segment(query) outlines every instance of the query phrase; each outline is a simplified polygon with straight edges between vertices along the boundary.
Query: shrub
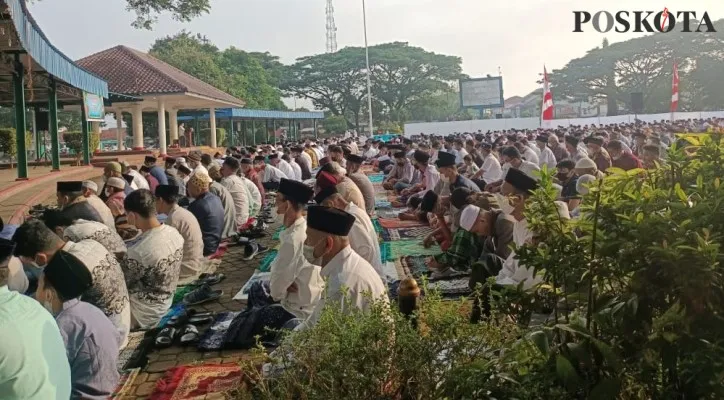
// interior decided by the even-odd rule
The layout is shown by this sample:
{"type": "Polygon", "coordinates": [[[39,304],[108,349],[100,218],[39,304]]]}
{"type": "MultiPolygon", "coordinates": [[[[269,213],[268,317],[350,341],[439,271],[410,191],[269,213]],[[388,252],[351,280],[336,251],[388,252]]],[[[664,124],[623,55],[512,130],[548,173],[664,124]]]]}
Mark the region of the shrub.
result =
{"type": "MultiPolygon", "coordinates": [[[[226,142],[227,133],[224,128],[216,128],[217,147],[225,147],[226,145],[225,140],[226,142]]],[[[202,140],[200,142],[205,144],[210,145],[208,138],[210,133],[210,128],[206,128],[201,130],[200,132],[202,140]]]]}
{"type": "MultiPolygon", "coordinates": [[[[0,128],[0,152],[4,153],[11,158],[16,158],[17,154],[17,143],[16,130],[13,128],[0,128]]],[[[26,132],[25,139],[26,151],[31,148],[32,144],[33,136],[31,132],[26,132]]],[[[12,162],[11,165],[12,168],[12,162]]]]}
{"type": "Polygon", "coordinates": [[[83,146],[83,133],[76,131],[74,132],[65,132],[63,135],[63,139],[66,145],[71,152],[75,155],[76,159],[76,163],[80,164],[82,156],[83,146]]]}

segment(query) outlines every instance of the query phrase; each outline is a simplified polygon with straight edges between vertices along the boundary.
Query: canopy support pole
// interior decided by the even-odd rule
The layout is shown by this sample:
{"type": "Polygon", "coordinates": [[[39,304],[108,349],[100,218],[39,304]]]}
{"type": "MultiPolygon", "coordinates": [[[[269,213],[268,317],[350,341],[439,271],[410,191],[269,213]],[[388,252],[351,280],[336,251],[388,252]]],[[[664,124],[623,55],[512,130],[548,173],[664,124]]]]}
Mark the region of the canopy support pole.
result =
{"type": "Polygon", "coordinates": [[[57,114],[57,88],[55,78],[51,76],[50,79],[48,91],[49,98],[48,103],[49,114],[48,115],[49,130],[51,143],[51,148],[52,170],[55,171],[60,171],[59,148],[58,117],[57,114]]]}
{"type": "Polygon", "coordinates": [[[19,54],[15,54],[15,70],[13,76],[15,119],[16,136],[17,180],[28,180],[26,144],[26,120],[24,90],[24,67],[20,61],[19,54]]]}

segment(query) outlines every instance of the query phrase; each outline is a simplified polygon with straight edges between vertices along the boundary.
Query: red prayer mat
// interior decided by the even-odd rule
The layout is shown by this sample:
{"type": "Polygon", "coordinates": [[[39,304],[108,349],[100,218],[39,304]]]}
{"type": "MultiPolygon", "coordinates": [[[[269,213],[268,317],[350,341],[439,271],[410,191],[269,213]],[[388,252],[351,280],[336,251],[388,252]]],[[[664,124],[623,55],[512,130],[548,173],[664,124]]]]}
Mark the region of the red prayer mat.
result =
{"type": "Polygon", "coordinates": [[[242,380],[242,374],[239,364],[210,364],[209,365],[187,366],[176,367],[167,371],[163,378],[157,381],[155,391],[150,395],[150,400],[172,400],[191,399],[215,393],[220,393],[230,391],[240,387],[242,380]]]}
{"type": "Polygon", "coordinates": [[[391,219],[383,218],[379,218],[379,222],[382,227],[388,229],[402,228],[421,227],[426,226],[426,224],[420,221],[403,221],[397,218],[391,219]]]}

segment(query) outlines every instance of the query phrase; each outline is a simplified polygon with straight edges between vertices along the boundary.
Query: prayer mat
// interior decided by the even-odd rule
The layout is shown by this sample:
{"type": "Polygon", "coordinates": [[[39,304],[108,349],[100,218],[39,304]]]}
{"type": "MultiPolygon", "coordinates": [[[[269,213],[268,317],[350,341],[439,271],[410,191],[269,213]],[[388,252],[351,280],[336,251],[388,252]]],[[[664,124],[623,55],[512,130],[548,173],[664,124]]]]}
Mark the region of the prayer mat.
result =
{"type": "Polygon", "coordinates": [[[281,232],[285,230],[285,226],[283,225],[281,225],[275,232],[272,237],[273,240],[280,240],[280,236],[281,232]]]}
{"type": "Polygon", "coordinates": [[[265,256],[260,263],[259,267],[257,268],[262,272],[269,272],[272,263],[276,257],[279,251],[275,250],[270,250],[265,256]]]}
{"type": "Polygon", "coordinates": [[[398,228],[394,228],[386,229],[381,232],[383,240],[388,241],[410,240],[414,239],[418,239],[422,240],[426,236],[434,231],[435,229],[428,226],[419,226],[421,227],[398,228]]]}
{"type": "Polygon", "coordinates": [[[462,278],[458,278],[446,280],[440,280],[433,282],[429,282],[427,287],[429,291],[435,290],[439,291],[442,296],[447,297],[460,297],[471,293],[469,286],[469,278],[466,277],[462,278]]]}
{"type": "Polygon", "coordinates": [[[400,197],[393,191],[390,191],[387,193],[387,197],[388,201],[392,202],[399,201],[400,197]]]}
{"type": "Polygon", "coordinates": [[[130,359],[132,355],[136,350],[142,342],[145,334],[142,330],[138,332],[130,332],[128,336],[128,344],[124,349],[120,351],[117,361],[117,367],[119,372],[125,370],[125,365],[130,359]]]}
{"type": "Polygon", "coordinates": [[[377,173],[379,174],[372,174],[368,175],[369,180],[374,184],[375,183],[382,183],[384,179],[385,175],[383,174],[377,173]]]}
{"type": "Polygon", "coordinates": [[[156,328],[162,329],[171,318],[175,316],[179,315],[185,311],[185,305],[181,304],[177,304],[172,307],[161,319],[157,325],[156,328]]]}
{"type": "Polygon", "coordinates": [[[384,262],[395,260],[390,256],[391,249],[390,248],[390,242],[383,242],[381,243],[380,244],[380,252],[381,260],[384,264],[384,262]]]}
{"type": "Polygon", "coordinates": [[[407,256],[415,255],[424,256],[429,256],[442,253],[440,247],[436,245],[426,248],[422,245],[420,240],[401,240],[399,241],[389,242],[390,250],[389,249],[388,261],[407,256]]]}
{"type": "Polygon", "coordinates": [[[220,350],[223,346],[224,338],[232,321],[240,312],[220,312],[215,316],[214,321],[208,329],[204,333],[197,346],[198,350],[203,351],[220,350]]]}
{"type": "Polygon", "coordinates": [[[234,296],[233,300],[244,300],[242,301],[248,300],[249,290],[254,282],[258,281],[269,280],[271,273],[269,272],[264,272],[256,270],[239,292],[234,296]]]}
{"type": "Polygon", "coordinates": [[[427,226],[426,224],[420,221],[403,221],[396,218],[379,218],[379,222],[382,227],[387,229],[400,228],[405,228],[420,227],[427,226]]]}
{"type": "Polygon", "coordinates": [[[153,347],[157,330],[156,329],[148,331],[139,331],[129,333],[129,340],[127,345],[124,349],[120,351],[117,362],[117,367],[120,373],[121,372],[134,368],[141,368],[145,366],[148,360],[146,356],[153,347]]]}
{"type": "Polygon", "coordinates": [[[375,203],[375,207],[378,208],[391,208],[391,204],[390,201],[386,200],[376,200],[375,203]]]}
{"type": "Polygon", "coordinates": [[[379,220],[375,218],[376,219],[372,219],[372,221],[375,232],[379,234],[383,232],[383,229],[379,222],[379,220]]]}
{"type": "Polygon", "coordinates": [[[184,296],[195,288],[195,287],[191,285],[187,285],[185,286],[181,286],[177,287],[176,291],[173,298],[172,304],[175,305],[181,302],[182,301],[184,296]]]}
{"type": "Polygon", "coordinates": [[[400,260],[405,276],[412,277],[416,279],[429,274],[429,269],[427,263],[427,256],[409,256],[403,257],[400,260]]]}
{"type": "Polygon", "coordinates": [[[158,380],[154,392],[150,395],[150,400],[177,400],[203,398],[211,394],[227,392],[237,389],[241,386],[243,373],[239,364],[213,364],[175,367],[168,370],[162,378],[158,380]]]}
{"type": "Polygon", "coordinates": [[[132,387],[140,371],[140,368],[135,368],[125,372],[121,374],[118,384],[116,388],[109,398],[114,399],[123,399],[127,396],[130,396],[134,393],[131,393],[132,387]]]}
{"type": "Polygon", "coordinates": [[[399,275],[395,262],[389,262],[389,261],[384,263],[382,267],[383,273],[387,280],[388,281],[394,281],[402,279],[404,276],[399,275]]]}
{"type": "Polygon", "coordinates": [[[395,219],[399,220],[399,214],[408,210],[405,208],[391,208],[393,209],[384,210],[380,210],[377,212],[377,216],[382,219],[395,219]]]}

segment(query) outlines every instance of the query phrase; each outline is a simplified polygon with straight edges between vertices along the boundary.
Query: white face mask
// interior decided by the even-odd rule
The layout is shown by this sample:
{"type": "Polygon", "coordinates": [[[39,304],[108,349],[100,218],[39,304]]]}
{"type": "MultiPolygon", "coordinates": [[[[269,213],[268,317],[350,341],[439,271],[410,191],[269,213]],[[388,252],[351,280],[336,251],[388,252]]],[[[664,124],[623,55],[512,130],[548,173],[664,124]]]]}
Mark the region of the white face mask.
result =
{"type": "Polygon", "coordinates": [[[450,183],[450,179],[445,175],[442,175],[441,173],[440,178],[444,183],[450,183]]]}
{"type": "MultiPolygon", "coordinates": [[[[314,256],[316,245],[312,246],[304,244],[303,249],[303,256],[310,264],[322,266],[322,255],[318,257],[314,256]]],[[[321,243],[324,239],[321,239],[317,244],[321,243]]]]}
{"type": "Polygon", "coordinates": [[[514,211],[515,207],[510,203],[510,199],[507,197],[499,193],[495,193],[494,195],[499,206],[502,212],[507,215],[511,214],[514,211]]]}
{"type": "Polygon", "coordinates": [[[48,301],[44,301],[43,303],[43,307],[52,315],[55,316],[54,309],[53,311],[52,303],[48,301]]]}

